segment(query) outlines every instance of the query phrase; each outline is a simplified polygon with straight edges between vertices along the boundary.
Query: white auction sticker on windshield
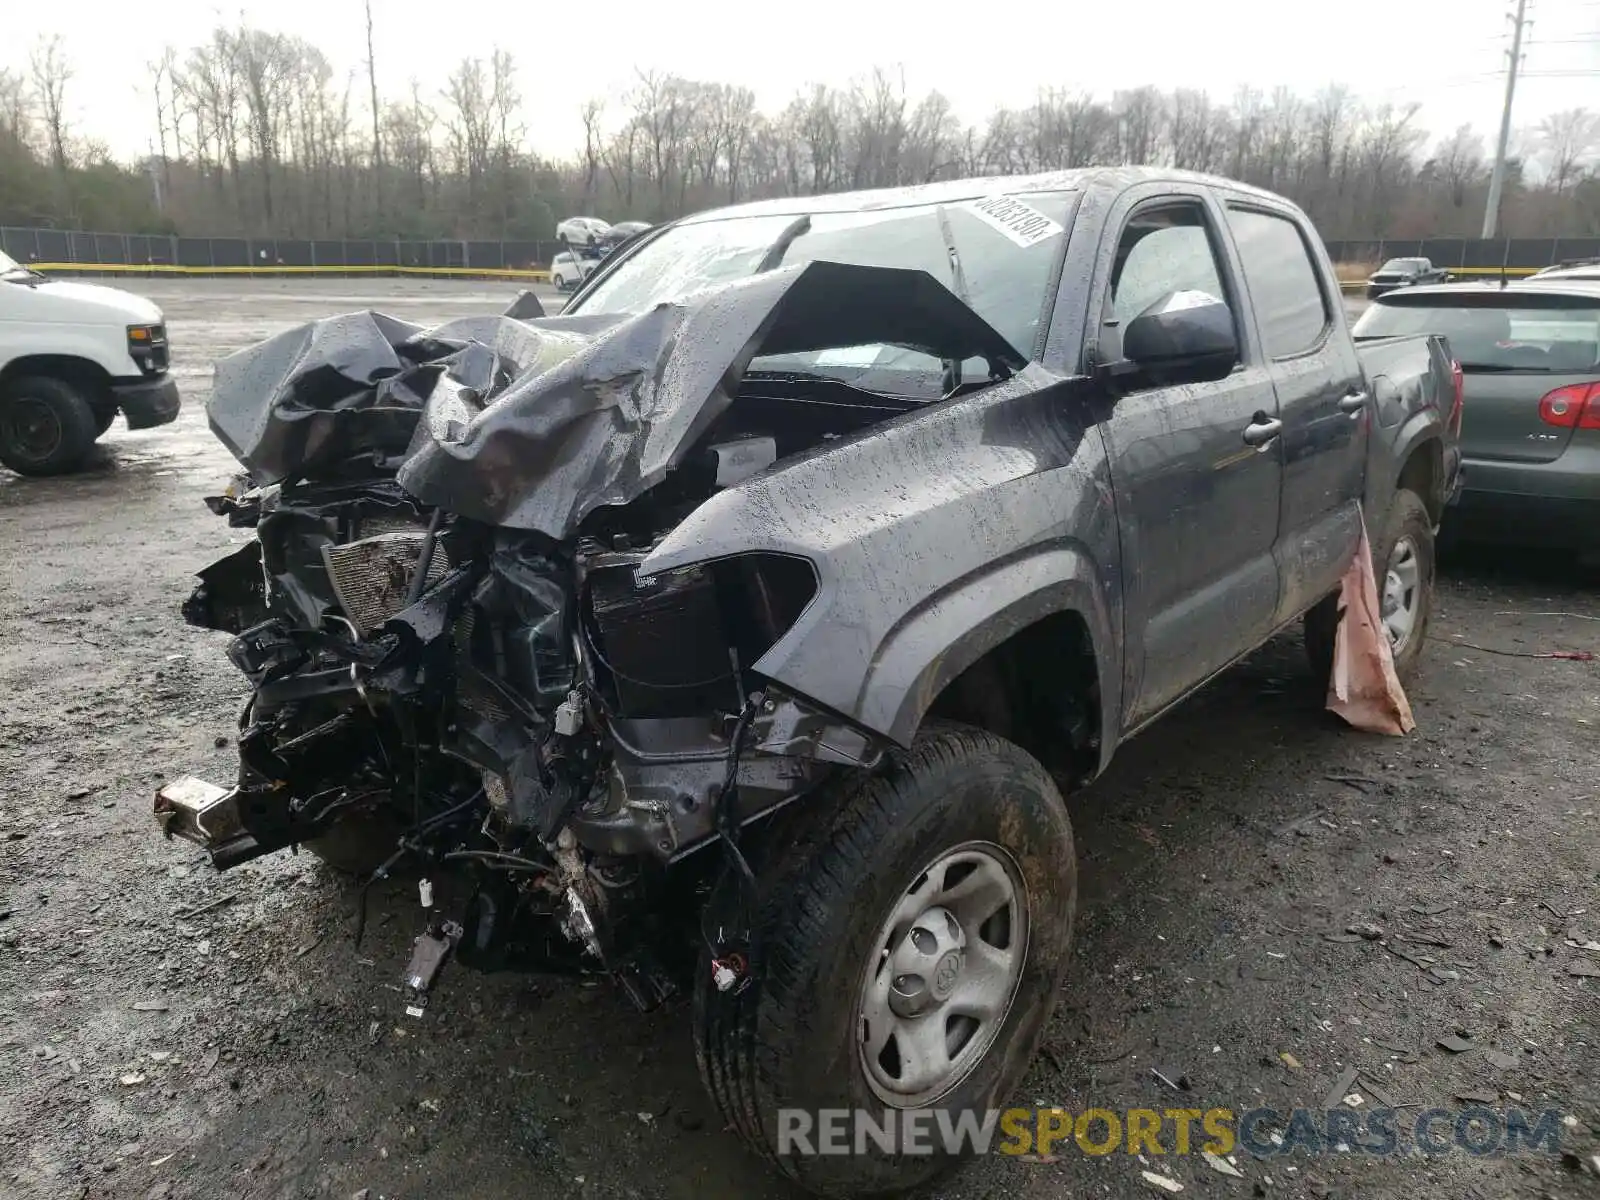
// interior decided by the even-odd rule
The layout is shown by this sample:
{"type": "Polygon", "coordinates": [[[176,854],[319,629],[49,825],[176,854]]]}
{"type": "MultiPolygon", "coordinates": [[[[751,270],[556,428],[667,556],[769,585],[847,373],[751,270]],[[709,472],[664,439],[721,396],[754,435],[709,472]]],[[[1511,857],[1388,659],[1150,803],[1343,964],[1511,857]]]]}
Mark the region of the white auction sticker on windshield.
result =
{"type": "Polygon", "coordinates": [[[1016,244],[1025,249],[1063,232],[1061,225],[1030,205],[1010,196],[995,196],[972,202],[970,207],[972,212],[1016,244]]]}

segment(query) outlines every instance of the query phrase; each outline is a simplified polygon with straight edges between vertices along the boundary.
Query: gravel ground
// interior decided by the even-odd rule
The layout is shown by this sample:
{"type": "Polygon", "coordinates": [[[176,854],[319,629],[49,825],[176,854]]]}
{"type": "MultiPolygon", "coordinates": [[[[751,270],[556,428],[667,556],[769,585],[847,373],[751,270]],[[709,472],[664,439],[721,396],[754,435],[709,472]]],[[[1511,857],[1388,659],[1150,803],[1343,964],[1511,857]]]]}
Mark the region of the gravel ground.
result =
{"type": "MultiPolygon", "coordinates": [[[[177,612],[196,571],[243,538],[200,504],[234,466],[202,419],[211,358],[311,316],[372,305],[424,322],[505,304],[511,288],[383,281],[149,284],[168,314],[186,407],[177,425],[139,434],[113,430],[88,473],[51,481],[0,480],[0,1146],[0,1195],[11,1197],[504,1197],[792,1197],[719,1126],[698,1087],[683,1006],[640,1017],[608,984],[447,970],[423,1022],[402,1015],[397,982],[416,923],[412,892],[375,894],[366,942],[350,946],[354,893],[307,858],[281,854],[218,876],[193,846],[161,841],[148,813],[154,788],[177,775],[231,776],[233,723],[246,688],[223,657],[224,637],[185,627],[177,612]]],[[[977,1162],[937,1193],[951,1198],[1156,1195],[1140,1172],[1160,1167],[1194,1195],[1316,1197],[1568,1197],[1596,1192],[1581,1165],[1600,1150],[1600,954],[1582,948],[1600,936],[1600,672],[1594,664],[1494,654],[1453,642],[1522,653],[1600,647],[1596,578],[1538,561],[1462,555],[1447,563],[1428,661],[1411,695],[1420,729],[1404,741],[1354,734],[1321,711],[1292,637],[1271,645],[1125,749],[1108,777],[1072,800],[1083,868],[1075,964],[1043,1052],[1015,1100],[1068,1107],[1318,1107],[1351,1066],[1364,1101],[1460,1109],[1471,1096],[1572,1114],[1561,1140],[1577,1157],[1235,1157],[1245,1179],[1223,1177],[1197,1157],[1143,1163],[1126,1154],[977,1162]],[[1436,1041],[1461,1032],[1472,1047],[1452,1054],[1436,1041]]]]}

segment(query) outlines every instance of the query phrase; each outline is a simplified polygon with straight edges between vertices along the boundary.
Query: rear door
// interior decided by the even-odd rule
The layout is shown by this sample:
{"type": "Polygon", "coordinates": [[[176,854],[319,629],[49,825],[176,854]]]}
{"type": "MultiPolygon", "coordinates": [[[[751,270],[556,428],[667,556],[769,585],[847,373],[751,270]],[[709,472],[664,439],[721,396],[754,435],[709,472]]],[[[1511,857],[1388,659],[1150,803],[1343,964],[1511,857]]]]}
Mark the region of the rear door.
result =
{"type": "Polygon", "coordinates": [[[1284,480],[1275,554],[1284,581],[1276,615],[1278,624],[1293,618],[1336,588],[1358,545],[1372,403],[1331,282],[1331,274],[1310,241],[1314,234],[1292,210],[1280,209],[1250,198],[1227,201],[1227,222],[1236,246],[1283,423],[1284,480]]]}
{"type": "Polygon", "coordinates": [[[1243,358],[1230,375],[1217,382],[1164,386],[1132,386],[1104,398],[1109,410],[1102,426],[1109,456],[1122,546],[1125,628],[1124,727],[1138,725],[1268,636],[1278,598],[1278,573],[1271,554],[1277,531],[1282,466],[1280,437],[1245,432],[1268,428],[1278,419],[1273,387],[1257,348],[1216,208],[1202,191],[1175,185],[1145,185],[1127,192],[1111,213],[1100,255],[1090,333],[1099,363],[1121,360],[1121,330],[1130,319],[1169,291],[1196,290],[1224,299],[1234,313],[1243,358]]]}

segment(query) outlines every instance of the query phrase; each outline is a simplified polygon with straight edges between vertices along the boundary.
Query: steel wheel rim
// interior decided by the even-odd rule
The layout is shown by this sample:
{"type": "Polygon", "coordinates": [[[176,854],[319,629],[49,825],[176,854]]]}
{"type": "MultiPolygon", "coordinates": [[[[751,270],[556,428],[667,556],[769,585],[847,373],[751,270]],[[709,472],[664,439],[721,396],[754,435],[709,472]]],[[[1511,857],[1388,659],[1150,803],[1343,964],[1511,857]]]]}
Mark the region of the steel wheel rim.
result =
{"type": "Polygon", "coordinates": [[[954,1089],[984,1058],[1010,1013],[1026,961],[1029,931],[1026,890],[1014,858],[998,844],[973,841],[939,854],[904,890],[873,940],[857,998],[857,1052],[866,1080],[876,1096],[892,1108],[911,1108],[929,1105],[954,1089]]]}
{"type": "Polygon", "coordinates": [[[1421,579],[1420,561],[1415,544],[1409,537],[1402,537],[1393,548],[1385,574],[1381,608],[1381,618],[1393,652],[1398,653],[1405,647],[1413,632],[1420,603],[1421,579]]]}
{"type": "Polygon", "coordinates": [[[0,425],[3,429],[6,441],[30,461],[43,461],[57,451],[64,435],[60,420],[48,403],[28,396],[23,396],[14,399],[0,410],[0,425]]]}

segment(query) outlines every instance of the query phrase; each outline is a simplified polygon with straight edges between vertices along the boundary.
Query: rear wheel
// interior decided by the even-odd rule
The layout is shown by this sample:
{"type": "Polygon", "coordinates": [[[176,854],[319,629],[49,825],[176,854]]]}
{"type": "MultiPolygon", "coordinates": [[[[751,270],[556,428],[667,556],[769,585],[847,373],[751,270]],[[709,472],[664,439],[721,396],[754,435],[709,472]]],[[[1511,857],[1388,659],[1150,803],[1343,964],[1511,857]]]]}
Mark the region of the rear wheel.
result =
{"type": "MultiPolygon", "coordinates": [[[[1432,520],[1422,499],[1409,489],[1398,490],[1384,530],[1372,545],[1374,574],[1382,623],[1389,640],[1397,676],[1404,682],[1412,675],[1419,663],[1432,615],[1436,552],[1432,520]]],[[[1337,591],[1308,612],[1304,620],[1304,635],[1308,657],[1317,679],[1324,682],[1331,676],[1338,623],[1341,618],[1337,591]]]]}
{"type": "Polygon", "coordinates": [[[1077,893],[1073,840],[1063,800],[1045,770],[1024,751],[983,731],[940,724],[869,779],[854,778],[810,801],[770,842],[780,848],[763,870],[751,985],[738,994],[716,990],[707,955],[696,985],[694,1034],[702,1078],[728,1122],[750,1146],[807,1188],[829,1196],[866,1196],[924,1184],[960,1161],[953,1146],[928,1154],[883,1154],[812,1155],[817,1129],[796,1141],[795,1109],[812,1119],[823,1109],[860,1110],[881,1130],[902,1110],[936,1107],[984,1116],[1018,1086],[1045,1029],[1066,964],[1077,893]]]}
{"type": "Polygon", "coordinates": [[[99,433],[95,414],[87,398],[77,386],[59,378],[36,376],[15,380],[0,391],[0,461],[21,475],[42,476],[66,473],[80,466],[99,433]]]}

